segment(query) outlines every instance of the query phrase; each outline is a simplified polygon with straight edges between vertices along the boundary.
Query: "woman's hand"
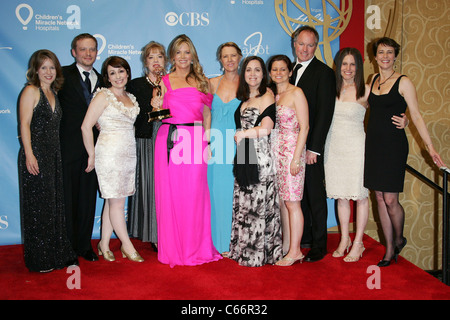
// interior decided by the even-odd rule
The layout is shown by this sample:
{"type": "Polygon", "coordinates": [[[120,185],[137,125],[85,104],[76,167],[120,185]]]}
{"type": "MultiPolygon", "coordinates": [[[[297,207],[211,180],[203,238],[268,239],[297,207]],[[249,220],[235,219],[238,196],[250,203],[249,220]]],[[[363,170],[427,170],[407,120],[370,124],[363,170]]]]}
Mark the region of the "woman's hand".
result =
{"type": "Polygon", "coordinates": [[[401,117],[397,116],[392,116],[392,122],[396,127],[396,128],[400,129],[404,129],[409,123],[407,116],[403,113],[402,112],[401,117]]]}
{"type": "Polygon", "coordinates": [[[26,166],[29,173],[33,175],[38,175],[39,173],[39,166],[36,158],[33,153],[32,155],[26,156],[26,166]]]}
{"type": "Polygon", "coordinates": [[[237,131],[236,132],[234,138],[237,145],[239,145],[240,141],[245,138],[245,135],[244,130],[239,130],[237,131]]]}
{"type": "Polygon", "coordinates": [[[161,109],[163,102],[163,98],[162,100],[161,96],[153,96],[150,103],[153,108],[152,111],[157,111],[161,109]]]}
{"type": "Polygon", "coordinates": [[[300,171],[300,161],[293,158],[290,164],[290,173],[292,176],[296,176],[300,171]]]}
{"type": "Polygon", "coordinates": [[[447,167],[445,163],[443,161],[440,156],[434,148],[435,147],[431,144],[430,143],[427,147],[428,152],[430,155],[433,161],[438,167],[439,168],[443,167],[447,167]]]}
{"type": "Polygon", "coordinates": [[[88,173],[92,171],[95,167],[95,156],[90,156],[88,157],[88,161],[87,168],[85,170],[86,173],[88,173]]]}

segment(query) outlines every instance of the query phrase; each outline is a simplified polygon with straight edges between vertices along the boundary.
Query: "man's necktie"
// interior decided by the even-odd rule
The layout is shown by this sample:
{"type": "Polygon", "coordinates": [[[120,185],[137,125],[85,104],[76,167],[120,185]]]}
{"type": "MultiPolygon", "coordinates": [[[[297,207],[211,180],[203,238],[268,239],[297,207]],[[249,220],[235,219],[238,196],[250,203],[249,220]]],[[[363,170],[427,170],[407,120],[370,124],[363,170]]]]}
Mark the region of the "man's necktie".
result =
{"type": "Polygon", "coordinates": [[[295,84],[297,77],[298,71],[302,66],[301,64],[297,64],[294,68],[293,73],[291,77],[290,83],[295,85],[295,84]]]}
{"type": "Polygon", "coordinates": [[[85,83],[87,88],[89,92],[90,95],[92,92],[91,82],[89,78],[90,74],[89,72],[85,71],[83,71],[84,76],[85,74],[85,78],[84,83],[85,83]]]}

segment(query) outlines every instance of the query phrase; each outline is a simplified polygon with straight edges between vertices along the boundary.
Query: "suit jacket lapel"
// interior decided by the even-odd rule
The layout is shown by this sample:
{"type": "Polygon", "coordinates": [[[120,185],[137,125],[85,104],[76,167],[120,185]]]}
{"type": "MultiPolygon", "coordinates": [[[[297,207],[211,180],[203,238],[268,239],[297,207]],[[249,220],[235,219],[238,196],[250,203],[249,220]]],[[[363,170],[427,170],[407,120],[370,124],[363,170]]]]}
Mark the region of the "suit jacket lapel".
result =
{"type": "Polygon", "coordinates": [[[101,75],[96,71],[98,70],[93,69],[97,76],[97,81],[93,91],[94,94],[98,88],[102,86],[101,83],[102,83],[101,79],[101,75]]]}
{"type": "Polygon", "coordinates": [[[308,64],[297,84],[297,86],[301,87],[304,83],[308,82],[308,78],[309,80],[311,75],[315,70],[317,59],[315,56],[312,61],[308,64]]]}
{"type": "Polygon", "coordinates": [[[71,84],[79,96],[82,97],[85,101],[85,97],[81,83],[82,79],[78,69],[75,64],[76,63],[72,64],[70,70],[70,74],[68,75],[71,77],[67,79],[67,82],[71,84]]]}

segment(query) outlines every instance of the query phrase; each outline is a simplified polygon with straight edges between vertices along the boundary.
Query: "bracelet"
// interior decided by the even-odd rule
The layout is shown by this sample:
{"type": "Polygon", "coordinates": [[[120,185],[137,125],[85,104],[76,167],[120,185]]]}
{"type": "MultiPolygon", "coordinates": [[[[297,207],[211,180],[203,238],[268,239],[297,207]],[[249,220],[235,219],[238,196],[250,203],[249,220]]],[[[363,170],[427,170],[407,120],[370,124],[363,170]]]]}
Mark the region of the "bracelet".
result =
{"type": "Polygon", "coordinates": [[[297,166],[298,168],[300,165],[300,160],[296,159],[293,159],[294,162],[297,166]]]}

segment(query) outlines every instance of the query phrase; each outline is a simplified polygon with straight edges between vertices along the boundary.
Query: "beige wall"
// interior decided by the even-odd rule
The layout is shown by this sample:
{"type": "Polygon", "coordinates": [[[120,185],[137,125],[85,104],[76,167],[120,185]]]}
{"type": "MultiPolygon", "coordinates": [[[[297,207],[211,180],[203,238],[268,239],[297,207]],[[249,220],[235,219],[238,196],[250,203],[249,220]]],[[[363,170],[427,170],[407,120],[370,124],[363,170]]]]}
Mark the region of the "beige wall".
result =
{"type": "MultiPolygon", "coordinates": [[[[450,167],[450,37],[450,0],[365,0],[366,10],[371,4],[380,7],[381,29],[365,27],[365,40],[366,44],[378,37],[388,36],[396,40],[401,46],[401,51],[397,61],[396,70],[410,77],[417,89],[419,106],[431,136],[434,145],[446,164],[450,167]]],[[[423,183],[407,171],[404,192],[399,196],[405,211],[406,216],[404,233],[409,243],[402,252],[402,256],[421,268],[427,270],[441,269],[442,235],[442,195],[423,183]]],[[[408,164],[442,187],[442,174],[433,165],[413,124],[406,129],[410,150],[408,160],[408,164]]],[[[366,233],[379,241],[382,234],[376,210],[373,206],[374,200],[371,196],[371,211],[366,233]]],[[[365,73],[367,77],[375,72],[366,47],[365,58],[365,73]]],[[[373,14],[366,11],[366,20],[373,14]]]]}

